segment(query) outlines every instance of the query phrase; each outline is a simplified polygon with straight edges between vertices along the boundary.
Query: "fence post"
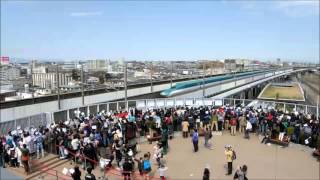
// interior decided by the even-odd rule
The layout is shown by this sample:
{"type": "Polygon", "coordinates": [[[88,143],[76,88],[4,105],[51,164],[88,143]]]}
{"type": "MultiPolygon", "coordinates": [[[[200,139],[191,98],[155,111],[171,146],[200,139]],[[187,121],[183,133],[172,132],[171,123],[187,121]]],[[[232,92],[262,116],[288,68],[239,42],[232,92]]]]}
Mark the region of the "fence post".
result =
{"type": "Polygon", "coordinates": [[[17,123],[15,118],[14,123],[14,128],[17,129],[17,123]]]}
{"type": "Polygon", "coordinates": [[[58,171],[56,169],[55,173],[56,171],[56,176],[57,180],[59,180],[58,175],[58,171]]]}
{"type": "Polygon", "coordinates": [[[119,102],[117,100],[116,105],[116,111],[119,111],[119,102]]]}
{"type": "Polygon", "coordinates": [[[284,104],[284,114],[286,111],[286,103],[282,103],[284,104]]]}
{"type": "Polygon", "coordinates": [[[308,106],[306,104],[305,110],[305,114],[309,113],[308,112],[308,106]]]}
{"type": "Polygon", "coordinates": [[[29,115],[28,120],[28,127],[32,126],[31,125],[31,117],[29,115]]]}
{"type": "Polygon", "coordinates": [[[67,119],[69,122],[70,118],[70,114],[69,116],[70,111],[69,113],[70,109],[68,109],[67,112],[67,119]]]}

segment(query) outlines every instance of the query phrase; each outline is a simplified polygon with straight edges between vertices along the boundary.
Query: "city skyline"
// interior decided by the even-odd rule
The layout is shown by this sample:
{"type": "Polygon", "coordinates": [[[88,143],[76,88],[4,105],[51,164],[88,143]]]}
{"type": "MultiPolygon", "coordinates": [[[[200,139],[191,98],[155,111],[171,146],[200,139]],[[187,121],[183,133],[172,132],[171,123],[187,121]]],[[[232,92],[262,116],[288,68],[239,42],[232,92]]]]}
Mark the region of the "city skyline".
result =
{"type": "Polygon", "coordinates": [[[26,59],[31,58],[68,60],[103,59],[150,60],[185,60],[233,58],[256,59],[264,61],[269,61],[278,59],[302,62],[319,62],[319,1],[299,1],[287,2],[283,1],[267,2],[239,2],[222,1],[208,2],[144,2],[140,1],[116,2],[99,1],[90,3],[85,1],[73,2],[60,2],[16,1],[10,2],[1,0],[1,56],[6,56],[26,59]]]}

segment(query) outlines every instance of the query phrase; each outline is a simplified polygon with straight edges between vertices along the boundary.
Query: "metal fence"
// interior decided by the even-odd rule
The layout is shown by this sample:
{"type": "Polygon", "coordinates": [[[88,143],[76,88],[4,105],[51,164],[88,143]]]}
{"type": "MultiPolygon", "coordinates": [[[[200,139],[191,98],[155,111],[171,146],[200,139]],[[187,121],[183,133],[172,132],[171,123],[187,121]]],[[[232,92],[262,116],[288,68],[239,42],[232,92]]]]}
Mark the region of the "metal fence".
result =
{"type": "Polygon", "coordinates": [[[174,98],[164,98],[162,99],[149,99],[135,100],[112,102],[97,104],[90,105],[82,107],[59,111],[53,113],[53,117],[55,122],[69,120],[80,115],[81,113],[86,116],[90,115],[90,114],[94,115],[99,112],[103,110],[107,112],[125,111],[127,106],[129,110],[130,109],[135,108],[144,110],[149,109],[159,108],[166,107],[191,106],[224,106],[228,105],[233,106],[240,106],[238,105],[246,106],[250,106],[261,107],[266,109],[272,107],[282,111],[287,112],[297,111],[302,113],[313,114],[319,117],[319,107],[315,106],[300,104],[282,102],[270,101],[255,100],[245,99],[237,99],[227,98],[219,99],[205,98],[201,99],[195,98],[186,98],[182,99],[174,98]]]}
{"type": "Polygon", "coordinates": [[[272,107],[282,111],[287,112],[297,111],[302,113],[313,114],[319,119],[319,106],[313,106],[301,104],[287,103],[283,102],[269,101],[256,100],[244,99],[235,99],[227,98],[219,99],[205,98],[201,99],[195,98],[186,98],[182,99],[174,98],[165,98],[163,99],[151,99],[135,100],[112,102],[88,105],[89,106],[82,106],[77,108],[67,109],[49,113],[42,113],[37,115],[0,123],[0,134],[6,134],[10,130],[16,129],[19,125],[23,129],[29,127],[33,127],[46,126],[50,124],[54,121],[56,124],[60,121],[64,121],[72,119],[81,115],[87,116],[96,114],[104,110],[107,112],[124,111],[128,109],[134,109],[134,108],[146,110],[146,109],[150,109],[167,107],[190,106],[224,106],[228,105],[233,106],[252,106],[266,108],[272,107]]]}
{"type": "Polygon", "coordinates": [[[43,113],[39,114],[31,116],[18,119],[10,121],[2,122],[0,122],[0,134],[3,135],[7,134],[10,130],[18,129],[16,128],[19,127],[22,129],[33,127],[37,128],[40,126],[46,126],[50,124],[51,124],[51,114],[49,113],[43,113]]]}

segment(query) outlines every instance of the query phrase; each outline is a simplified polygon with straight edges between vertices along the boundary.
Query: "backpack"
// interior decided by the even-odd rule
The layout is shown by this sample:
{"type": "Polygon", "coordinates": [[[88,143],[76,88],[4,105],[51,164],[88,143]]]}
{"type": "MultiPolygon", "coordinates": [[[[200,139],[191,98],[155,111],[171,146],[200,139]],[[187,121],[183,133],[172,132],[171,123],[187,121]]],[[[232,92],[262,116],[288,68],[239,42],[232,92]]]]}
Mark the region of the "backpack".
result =
{"type": "Polygon", "coordinates": [[[193,142],[194,141],[198,141],[198,134],[194,132],[193,136],[192,137],[193,142]]]}
{"type": "Polygon", "coordinates": [[[233,149],[232,153],[233,151],[232,156],[232,160],[236,160],[236,153],[233,149]]]}
{"type": "Polygon", "coordinates": [[[146,172],[147,171],[151,170],[151,165],[149,160],[144,160],[143,163],[143,168],[146,172]]]}

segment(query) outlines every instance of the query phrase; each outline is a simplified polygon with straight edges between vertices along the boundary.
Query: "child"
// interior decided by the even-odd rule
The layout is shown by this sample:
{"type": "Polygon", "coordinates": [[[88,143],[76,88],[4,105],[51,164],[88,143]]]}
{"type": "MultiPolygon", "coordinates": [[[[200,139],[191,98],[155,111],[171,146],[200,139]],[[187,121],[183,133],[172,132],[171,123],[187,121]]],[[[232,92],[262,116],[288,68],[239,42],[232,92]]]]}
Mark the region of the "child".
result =
{"type": "Polygon", "coordinates": [[[165,175],[165,171],[169,170],[168,169],[168,167],[165,167],[162,163],[158,169],[159,175],[161,180],[166,180],[165,175]]]}
{"type": "Polygon", "coordinates": [[[141,156],[140,159],[135,159],[133,160],[137,161],[138,165],[138,169],[139,169],[140,176],[143,176],[143,159],[141,156]]]}

